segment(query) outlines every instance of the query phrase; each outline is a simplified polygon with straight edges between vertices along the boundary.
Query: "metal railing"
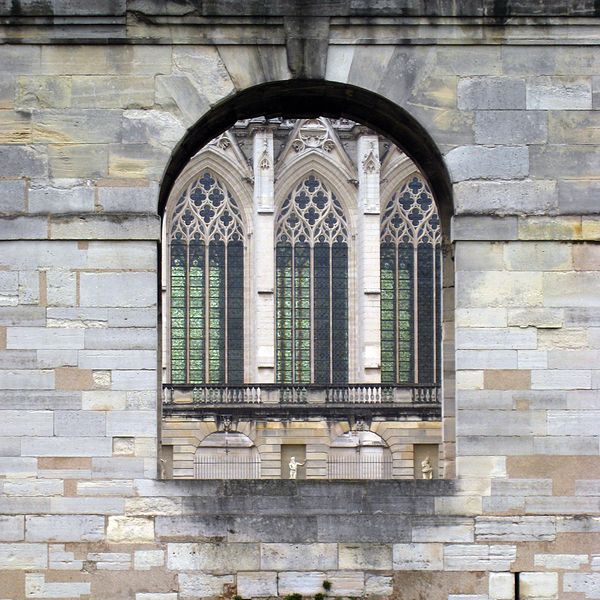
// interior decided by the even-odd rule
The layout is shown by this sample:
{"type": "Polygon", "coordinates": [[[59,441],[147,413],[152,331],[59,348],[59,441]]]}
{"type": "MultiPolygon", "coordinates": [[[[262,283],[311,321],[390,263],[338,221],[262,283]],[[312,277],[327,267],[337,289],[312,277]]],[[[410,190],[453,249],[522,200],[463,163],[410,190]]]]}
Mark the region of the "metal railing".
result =
{"type": "Polygon", "coordinates": [[[196,455],[194,461],[194,471],[196,479],[218,479],[222,480],[241,479],[260,479],[260,458],[251,456],[242,456],[231,454],[226,454],[219,456],[201,456],[196,455]]]}
{"type": "Polygon", "coordinates": [[[364,479],[374,480],[377,479],[392,479],[392,456],[383,454],[385,455],[363,455],[359,457],[333,456],[328,456],[328,479],[347,479],[351,480],[364,479]]]}
{"type": "Polygon", "coordinates": [[[308,385],[280,384],[245,384],[233,385],[205,384],[199,385],[165,384],[164,388],[163,405],[176,405],[180,403],[198,405],[266,405],[330,404],[417,404],[434,405],[440,403],[439,386],[420,384],[407,385],[365,384],[325,385],[313,384],[308,385]]]}

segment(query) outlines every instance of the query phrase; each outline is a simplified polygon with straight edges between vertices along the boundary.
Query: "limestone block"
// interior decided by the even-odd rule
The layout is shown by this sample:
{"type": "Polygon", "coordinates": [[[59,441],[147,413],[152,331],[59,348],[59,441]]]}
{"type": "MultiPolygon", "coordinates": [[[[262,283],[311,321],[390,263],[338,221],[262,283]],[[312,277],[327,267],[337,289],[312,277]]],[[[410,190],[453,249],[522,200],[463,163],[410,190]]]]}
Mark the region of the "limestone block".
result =
{"type": "Polygon", "coordinates": [[[156,374],[154,371],[120,370],[112,372],[112,389],[119,391],[151,391],[156,389],[156,374]]]}
{"type": "Polygon", "coordinates": [[[322,582],[328,578],[324,572],[304,571],[299,572],[295,571],[286,571],[278,573],[278,591],[280,597],[289,594],[298,593],[306,596],[315,594],[323,591],[322,582]]]}
{"type": "Polygon", "coordinates": [[[23,456],[110,456],[112,452],[112,444],[110,438],[100,437],[49,437],[23,438],[22,445],[22,452],[23,456]]]}
{"type": "Polygon", "coordinates": [[[41,516],[27,515],[25,533],[28,542],[77,542],[84,541],[89,542],[100,541],[104,539],[104,517],[93,515],[47,515],[41,516]]]}
{"type": "Polygon", "coordinates": [[[64,488],[63,480],[59,479],[5,479],[3,482],[3,493],[7,496],[42,496],[44,497],[63,494],[64,488]]]}
{"type": "Polygon", "coordinates": [[[146,543],[154,541],[154,520],[150,517],[109,516],[106,533],[108,542],[117,543],[146,543]]]}
{"type": "Polygon", "coordinates": [[[511,563],[516,559],[516,547],[513,545],[474,545],[452,544],[444,547],[444,568],[449,571],[509,571],[511,563]]]}
{"type": "Polygon", "coordinates": [[[518,307],[541,306],[545,299],[543,295],[543,273],[531,271],[462,271],[457,273],[456,282],[457,288],[457,306],[461,308],[518,307]]]}
{"type": "Polygon", "coordinates": [[[551,517],[535,517],[531,516],[515,517],[486,517],[480,516],[475,518],[475,538],[479,541],[506,541],[510,542],[525,541],[553,541],[556,537],[556,528],[555,519],[551,517]]]}
{"type": "Polygon", "coordinates": [[[5,111],[0,111],[0,143],[5,144],[28,144],[32,142],[31,127],[31,113],[26,111],[22,112],[9,110],[5,111]]]}
{"type": "Polygon", "coordinates": [[[557,517],[557,533],[581,533],[583,532],[594,533],[600,532],[600,517],[583,515],[579,515],[574,517],[570,516],[561,517],[557,517]]]}
{"type": "Polygon", "coordinates": [[[51,239],[102,240],[156,240],[159,236],[159,225],[157,216],[147,215],[110,215],[93,214],[87,215],[81,214],[77,216],[65,215],[51,216],[49,226],[51,239]]]}
{"type": "Polygon", "coordinates": [[[489,216],[468,216],[454,216],[452,219],[451,236],[453,241],[465,240],[500,241],[517,239],[518,235],[518,222],[516,217],[505,217],[501,218],[489,216]]]}
{"type": "Polygon", "coordinates": [[[316,568],[331,569],[336,569],[338,565],[337,544],[331,543],[296,544],[288,544],[266,543],[261,545],[261,569],[281,570],[297,568],[300,565],[307,570],[316,568]]]}
{"type": "Polygon", "coordinates": [[[463,110],[486,109],[484,110],[497,109],[503,110],[512,109],[524,109],[526,104],[526,89],[524,79],[513,77],[486,77],[477,77],[461,78],[458,83],[458,108],[463,110]]]}
{"type": "Polygon", "coordinates": [[[593,151],[594,145],[585,145],[548,144],[530,147],[530,168],[531,176],[535,178],[548,179],[555,178],[560,179],[564,177],[570,179],[578,179],[593,178],[600,164],[600,159],[593,151]]]}
{"type": "Polygon", "coordinates": [[[124,499],[107,497],[103,498],[95,498],[89,497],[83,498],[67,497],[52,497],[50,500],[51,512],[57,514],[75,514],[79,513],[84,514],[122,514],[124,510],[124,499]]]}
{"type": "MultiPolygon", "coordinates": [[[[549,113],[549,142],[552,144],[596,144],[600,143],[600,137],[598,134],[598,128],[600,125],[599,117],[596,113],[587,111],[553,111],[549,113]]],[[[590,195],[585,193],[585,186],[579,185],[583,198],[590,195]]],[[[576,200],[575,194],[572,200],[576,200]]],[[[593,185],[593,181],[588,182],[593,185]]]]}
{"type": "Polygon", "coordinates": [[[14,102],[15,98],[16,78],[14,75],[10,75],[6,74],[2,81],[0,83],[0,109],[11,109],[16,106],[14,102]]]}
{"type": "Polygon", "coordinates": [[[582,226],[581,217],[571,216],[553,217],[532,216],[525,218],[519,218],[518,225],[518,237],[522,240],[547,240],[551,241],[562,240],[579,240],[583,239],[582,226]]]}
{"type": "Polygon", "coordinates": [[[494,390],[522,390],[531,388],[531,371],[520,369],[491,369],[484,372],[484,388],[494,390]]]}
{"type": "Polygon", "coordinates": [[[164,147],[151,146],[147,144],[132,144],[110,144],[109,149],[109,168],[108,172],[111,177],[136,178],[145,178],[159,180],[162,176],[171,156],[171,152],[170,148],[164,147]]]}
{"type": "Polygon", "coordinates": [[[591,79],[584,77],[577,78],[571,77],[537,77],[528,80],[526,89],[527,105],[527,110],[588,110],[592,108],[592,96],[591,79]]]}
{"type": "Polygon", "coordinates": [[[105,413],[94,411],[54,411],[54,434],[60,436],[66,435],[77,436],[101,436],[106,435],[106,418],[105,413]]]}
{"type": "Polygon", "coordinates": [[[125,505],[125,512],[129,515],[180,515],[182,512],[182,503],[181,498],[162,498],[135,498],[127,499],[125,505]]]}
{"type": "Polygon", "coordinates": [[[511,573],[490,573],[489,578],[488,590],[489,600],[514,600],[515,596],[515,576],[511,573]]]}
{"type": "Polygon", "coordinates": [[[0,180],[0,213],[20,213],[25,211],[26,180],[22,179],[7,179],[3,180],[0,180]]]}
{"type": "Polygon", "coordinates": [[[589,435],[599,430],[600,424],[600,414],[592,410],[558,410],[554,411],[548,411],[548,434],[553,435],[561,435],[565,436],[572,435],[589,435]]]}
{"type": "Polygon", "coordinates": [[[458,435],[488,435],[490,436],[529,435],[533,433],[534,426],[532,422],[532,417],[529,412],[509,410],[459,410],[457,416],[456,425],[458,435]]]}
{"type": "Polygon", "coordinates": [[[48,222],[46,217],[4,217],[0,219],[0,238],[4,240],[16,240],[45,239],[48,237],[48,222]]]}
{"type": "Polygon", "coordinates": [[[146,350],[155,350],[157,343],[157,334],[155,329],[151,328],[114,328],[110,327],[101,329],[97,328],[86,329],[85,334],[84,341],[86,349],[95,350],[117,349],[146,350]]]}
{"type": "Polygon", "coordinates": [[[500,350],[507,349],[535,349],[537,346],[537,335],[535,329],[531,328],[501,328],[496,329],[478,328],[458,328],[456,332],[456,346],[458,350],[466,349],[485,350],[496,349],[500,350]]]}
{"type": "MultiPolygon", "coordinates": [[[[535,370],[531,372],[531,389],[561,390],[582,389],[590,389],[592,385],[590,371],[581,370],[577,371],[558,369],[551,369],[547,370],[535,370]]],[[[552,433],[549,429],[548,433],[552,433]]]]}
{"type": "Polygon", "coordinates": [[[48,158],[42,147],[30,146],[4,145],[0,145],[0,164],[2,164],[2,171],[3,177],[17,177],[42,178],[46,176],[48,172],[48,158]]]}
{"type": "Polygon", "coordinates": [[[364,595],[365,587],[365,576],[363,571],[334,571],[325,573],[325,578],[330,582],[333,593],[343,597],[360,597],[364,595]]]}
{"type": "Polygon", "coordinates": [[[118,457],[108,458],[92,458],[92,473],[94,478],[102,479],[105,478],[128,478],[130,479],[140,477],[144,475],[144,460],[140,458],[118,457]]]}
{"type": "Polygon", "coordinates": [[[89,212],[94,211],[94,188],[87,186],[75,185],[77,186],[64,188],[56,187],[31,187],[28,194],[29,204],[29,212],[35,214],[89,212]]]}
{"type": "Polygon", "coordinates": [[[218,572],[234,572],[238,570],[256,571],[260,568],[270,569],[268,566],[260,563],[258,544],[247,544],[241,543],[219,544],[201,543],[197,544],[169,543],[167,549],[167,568],[171,570],[200,570],[218,572]]]}
{"type": "Polygon", "coordinates": [[[393,592],[393,578],[388,576],[372,575],[366,575],[365,582],[365,593],[370,596],[390,596],[393,592]]]}
{"type": "Polygon", "coordinates": [[[181,122],[172,114],[166,111],[150,110],[129,110],[123,112],[122,121],[122,142],[126,144],[153,144],[162,145],[168,148],[173,147],[185,135],[185,128],[181,122]]]}
{"type": "Polygon", "coordinates": [[[154,306],[156,302],[156,279],[154,274],[142,272],[138,273],[89,273],[83,272],[80,276],[80,302],[82,306],[120,306],[138,307],[154,306]]]}
{"type": "Polygon", "coordinates": [[[54,178],[78,178],[93,179],[106,176],[108,171],[108,147],[103,144],[95,144],[55,143],[48,146],[48,163],[50,175],[54,178]]]}
{"type": "Polygon", "coordinates": [[[546,573],[522,572],[520,575],[520,597],[524,600],[550,600],[558,598],[558,573],[546,573]]]}
{"type": "Polygon", "coordinates": [[[15,106],[20,109],[28,108],[37,109],[45,109],[49,108],[60,109],[69,108],[71,103],[71,77],[25,76],[17,77],[15,106]]]}
{"type": "Polygon", "coordinates": [[[482,510],[482,502],[481,497],[472,495],[464,495],[466,496],[444,497],[435,497],[435,513],[441,516],[449,515],[466,516],[472,516],[481,514],[482,510]]]}
{"type": "Polygon", "coordinates": [[[452,150],[446,154],[446,162],[450,171],[453,182],[458,182],[475,179],[524,179],[529,173],[529,154],[526,146],[462,146],[452,150]]]}
{"type": "Polygon", "coordinates": [[[126,405],[126,393],[122,391],[94,390],[92,391],[82,391],[82,409],[87,410],[109,411],[113,410],[120,411],[125,409],[126,405]]]}
{"type": "Polygon", "coordinates": [[[13,544],[0,544],[0,569],[7,570],[24,570],[45,569],[48,565],[48,553],[46,544],[30,543],[17,543],[13,544]]]}
{"type": "Polygon", "coordinates": [[[534,567],[540,567],[545,570],[578,570],[583,566],[589,564],[590,560],[588,554],[534,554],[534,567]]]}
{"type": "Polygon", "coordinates": [[[24,540],[24,516],[15,515],[13,516],[0,516],[0,542],[16,542],[24,540]]]}
{"type": "Polygon", "coordinates": [[[600,238],[600,219],[595,216],[582,216],[581,223],[582,239],[587,240],[598,241],[600,238]]]}
{"type": "Polygon", "coordinates": [[[546,436],[534,438],[534,453],[538,455],[560,455],[564,456],[589,455],[597,455],[597,437],[585,437],[581,436],[577,437],[559,435],[561,436],[546,436]]]}
{"type": "Polygon", "coordinates": [[[156,367],[156,351],[152,350],[83,350],[79,352],[78,367],[82,369],[94,369],[98,370],[121,369],[152,369],[156,367]]]}
{"type": "Polygon", "coordinates": [[[198,598],[221,596],[224,592],[224,586],[229,585],[233,583],[233,575],[218,576],[206,574],[189,574],[181,573],[178,575],[179,587],[179,598],[196,600],[198,598]]]}
{"type": "MultiPolygon", "coordinates": [[[[33,477],[37,476],[37,461],[33,458],[28,458],[17,456],[0,456],[0,468],[5,476],[10,477],[33,477]]],[[[20,444],[19,445],[19,455],[20,453],[20,444]]]]}
{"type": "Polygon", "coordinates": [[[504,244],[493,242],[486,242],[471,241],[467,242],[457,242],[456,247],[455,259],[458,271],[471,271],[502,270],[505,268],[504,261],[504,244]]]}
{"type": "Polygon", "coordinates": [[[137,592],[136,595],[135,600],[178,600],[178,596],[177,592],[167,592],[163,593],[157,592],[137,592]]]}
{"type": "Polygon", "coordinates": [[[121,141],[121,116],[120,111],[104,110],[78,110],[72,109],[68,111],[60,110],[39,110],[34,112],[32,133],[34,143],[65,144],[100,144],[121,141]]]}
{"type": "Polygon", "coordinates": [[[491,368],[502,369],[513,369],[517,367],[517,350],[458,350],[456,353],[456,366],[457,370],[464,369],[487,369],[491,368]]]}
{"type": "Polygon", "coordinates": [[[477,111],[475,115],[475,142],[479,144],[537,144],[546,143],[548,136],[548,114],[542,111],[502,110],[495,111],[491,110],[477,111]]]}
{"type": "Polygon", "coordinates": [[[208,111],[210,107],[210,102],[204,95],[198,91],[189,76],[185,74],[173,74],[175,75],[159,76],[156,77],[156,102],[162,109],[167,110],[176,114],[186,126],[192,125],[208,111]]]}
{"type": "Polygon", "coordinates": [[[91,591],[91,583],[85,582],[71,582],[67,583],[49,582],[45,582],[45,574],[40,574],[28,573],[25,577],[25,592],[27,598],[79,598],[83,595],[88,595],[91,591]]]}
{"type": "Polygon", "coordinates": [[[503,308],[460,308],[455,310],[455,323],[457,327],[483,327],[500,328],[507,327],[508,323],[507,316],[507,309],[503,308]]]}
{"type": "Polygon", "coordinates": [[[563,590],[566,592],[578,592],[584,594],[584,597],[589,598],[600,598],[600,573],[565,573],[563,576],[563,590]]]}
{"type": "Polygon", "coordinates": [[[550,273],[544,274],[543,284],[544,288],[544,306],[550,306],[565,307],[569,306],[576,307],[596,307],[600,306],[600,299],[596,296],[600,288],[600,274],[591,272],[570,272],[568,273],[550,273]]]}
{"type": "Polygon", "coordinates": [[[77,494],[80,496],[115,496],[124,497],[133,496],[133,482],[126,480],[113,480],[109,481],[77,481],[77,494]]]}
{"type": "Polygon", "coordinates": [[[155,213],[158,209],[158,185],[154,182],[148,182],[147,184],[133,187],[127,186],[98,186],[98,203],[105,212],[128,212],[155,213]]]}
{"type": "Polygon", "coordinates": [[[243,598],[268,597],[272,597],[277,596],[277,572],[261,571],[263,572],[239,572],[236,579],[237,583],[237,593],[243,598]]]}
{"type": "Polygon", "coordinates": [[[469,371],[463,370],[456,373],[456,389],[461,391],[470,390],[482,390],[484,386],[484,374],[482,370],[471,370],[469,371]]]}
{"type": "Polygon", "coordinates": [[[48,306],[72,306],[76,304],[77,294],[77,280],[76,273],[71,271],[51,271],[46,273],[47,289],[47,302],[48,306]]]}
{"type": "Polygon", "coordinates": [[[154,102],[154,82],[152,78],[139,76],[75,76],[71,78],[70,99],[73,106],[81,109],[94,108],[112,109],[117,108],[150,108],[154,102]]]}
{"type": "Polygon", "coordinates": [[[114,436],[154,436],[156,432],[156,413],[153,411],[114,411],[107,414],[107,435],[114,436]]]}
{"type": "Polygon", "coordinates": [[[492,481],[491,487],[493,495],[502,496],[529,496],[552,495],[552,479],[524,479],[496,479],[492,481]]]}
{"type": "Polygon", "coordinates": [[[54,372],[45,370],[26,370],[22,370],[4,371],[0,371],[0,388],[8,390],[50,390],[54,389],[54,372]]]}
{"type": "Polygon", "coordinates": [[[153,391],[126,391],[126,406],[128,410],[147,410],[156,409],[157,402],[156,393],[153,391]]]}
{"type": "Polygon", "coordinates": [[[528,455],[533,453],[533,439],[529,436],[474,436],[462,436],[458,441],[458,450],[462,455],[471,456],[486,456],[497,455],[501,456],[522,455],[528,455]]]}
{"type": "Polygon", "coordinates": [[[540,242],[514,242],[505,246],[504,252],[506,267],[511,270],[516,271],[532,271],[536,270],[547,271],[563,271],[572,270],[573,266],[571,247],[567,244],[562,243],[540,242]]]}
{"type": "Polygon", "coordinates": [[[156,322],[157,318],[155,309],[146,309],[108,308],[108,323],[109,327],[127,327],[129,332],[136,332],[130,328],[144,327],[148,327],[156,331],[156,322]]]}
{"type": "Polygon", "coordinates": [[[339,569],[346,569],[388,570],[392,568],[392,547],[388,544],[339,544],[339,569]]]}
{"type": "Polygon", "coordinates": [[[7,349],[79,349],[83,348],[83,331],[79,330],[54,328],[50,329],[43,327],[11,327],[7,329],[7,349]]]}
{"type": "Polygon", "coordinates": [[[415,570],[429,570],[438,571],[443,569],[443,545],[438,543],[412,543],[408,544],[393,544],[393,566],[394,570],[406,570],[410,571],[415,570]]]}
{"type": "Polygon", "coordinates": [[[164,561],[165,559],[163,550],[139,550],[134,552],[134,566],[135,570],[148,570],[154,567],[160,567],[164,565],[164,561]]]}
{"type": "Polygon", "coordinates": [[[446,542],[450,540],[455,543],[460,542],[473,542],[473,538],[474,524],[472,519],[455,517],[435,517],[431,518],[422,518],[413,521],[412,536],[412,542],[446,542]]]}
{"type": "Polygon", "coordinates": [[[0,305],[15,306],[20,303],[18,297],[19,277],[19,273],[15,271],[8,271],[0,273],[0,305]]]}

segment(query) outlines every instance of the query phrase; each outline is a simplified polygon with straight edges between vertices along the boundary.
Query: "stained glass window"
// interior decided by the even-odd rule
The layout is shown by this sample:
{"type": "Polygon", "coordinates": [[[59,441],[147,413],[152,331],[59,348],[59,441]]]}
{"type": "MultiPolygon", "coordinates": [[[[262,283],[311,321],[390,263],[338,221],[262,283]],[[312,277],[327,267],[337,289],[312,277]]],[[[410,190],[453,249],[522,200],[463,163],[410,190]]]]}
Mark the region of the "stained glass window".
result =
{"type": "Polygon", "coordinates": [[[276,350],[277,382],[282,383],[348,383],[348,228],[340,201],[315,174],[309,174],[286,199],[277,218],[276,233],[276,350]]]}
{"type": "Polygon", "coordinates": [[[391,197],[382,214],[380,259],[381,263],[381,374],[383,383],[439,383],[441,371],[441,238],[440,221],[432,194],[427,184],[420,176],[413,175],[391,197]]]}
{"type": "Polygon", "coordinates": [[[244,229],[240,211],[236,201],[224,185],[211,172],[204,172],[181,196],[175,206],[170,226],[170,309],[171,379],[172,383],[242,383],[244,368],[243,352],[244,258],[244,229]]]}

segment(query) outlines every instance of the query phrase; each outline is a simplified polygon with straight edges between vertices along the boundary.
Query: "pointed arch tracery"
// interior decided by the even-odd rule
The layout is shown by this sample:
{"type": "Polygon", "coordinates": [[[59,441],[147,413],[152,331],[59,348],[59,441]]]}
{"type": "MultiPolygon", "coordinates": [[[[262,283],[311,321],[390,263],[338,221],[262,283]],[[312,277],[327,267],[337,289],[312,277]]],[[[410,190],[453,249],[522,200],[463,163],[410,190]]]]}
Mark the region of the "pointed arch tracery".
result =
{"type": "Polygon", "coordinates": [[[419,174],[412,174],[392,195],[385,205],[381,218],[380,258],[381,288],[381,363],[382,383],[439,383],[441,376],[441,233],[440,220],[435,202],[428,184],[419,174]]]}
{"type": "Polygon", "coordinates": [[[286,197],[277,216],[275,238],[276,268],[276,352],[277,382],[282,383],[346,383],[348,379],[348,224],[340,201],[318,174],[313,172],[305,176],[286,197]]]}
{"type": "Polygon", "coordinates": [[[170,305],[171,382],[176,383],[242,383],[244,376],[243,352],[244,262],[244,246],[245,228],[238,203],[227,187],[212,171],[203,170],[181,194],[174,207],[169,225],[170,305]]]}

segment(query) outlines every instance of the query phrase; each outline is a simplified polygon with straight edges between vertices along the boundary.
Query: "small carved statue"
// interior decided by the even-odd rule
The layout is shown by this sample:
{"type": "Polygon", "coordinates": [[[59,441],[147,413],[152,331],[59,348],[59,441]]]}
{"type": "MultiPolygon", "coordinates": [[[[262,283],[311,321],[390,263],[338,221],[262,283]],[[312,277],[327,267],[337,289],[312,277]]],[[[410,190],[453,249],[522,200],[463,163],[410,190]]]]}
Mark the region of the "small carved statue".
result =
{"type": "Polygon", "coordinates": [[[431,464],[429,456],[426,456],[424,460],[421,463],[421,467],[422,475],[423,479],[433,479],[433,468],[431,464]]]}
{"type": "Polygon", "coordinates": [[[297,479],[297,471],[299,466],[302,466],[306,463],[300,463],[296,461],[294,456],[293,455],[290,459],[289,465],[289,478],[294,480],[297,479]]]}

